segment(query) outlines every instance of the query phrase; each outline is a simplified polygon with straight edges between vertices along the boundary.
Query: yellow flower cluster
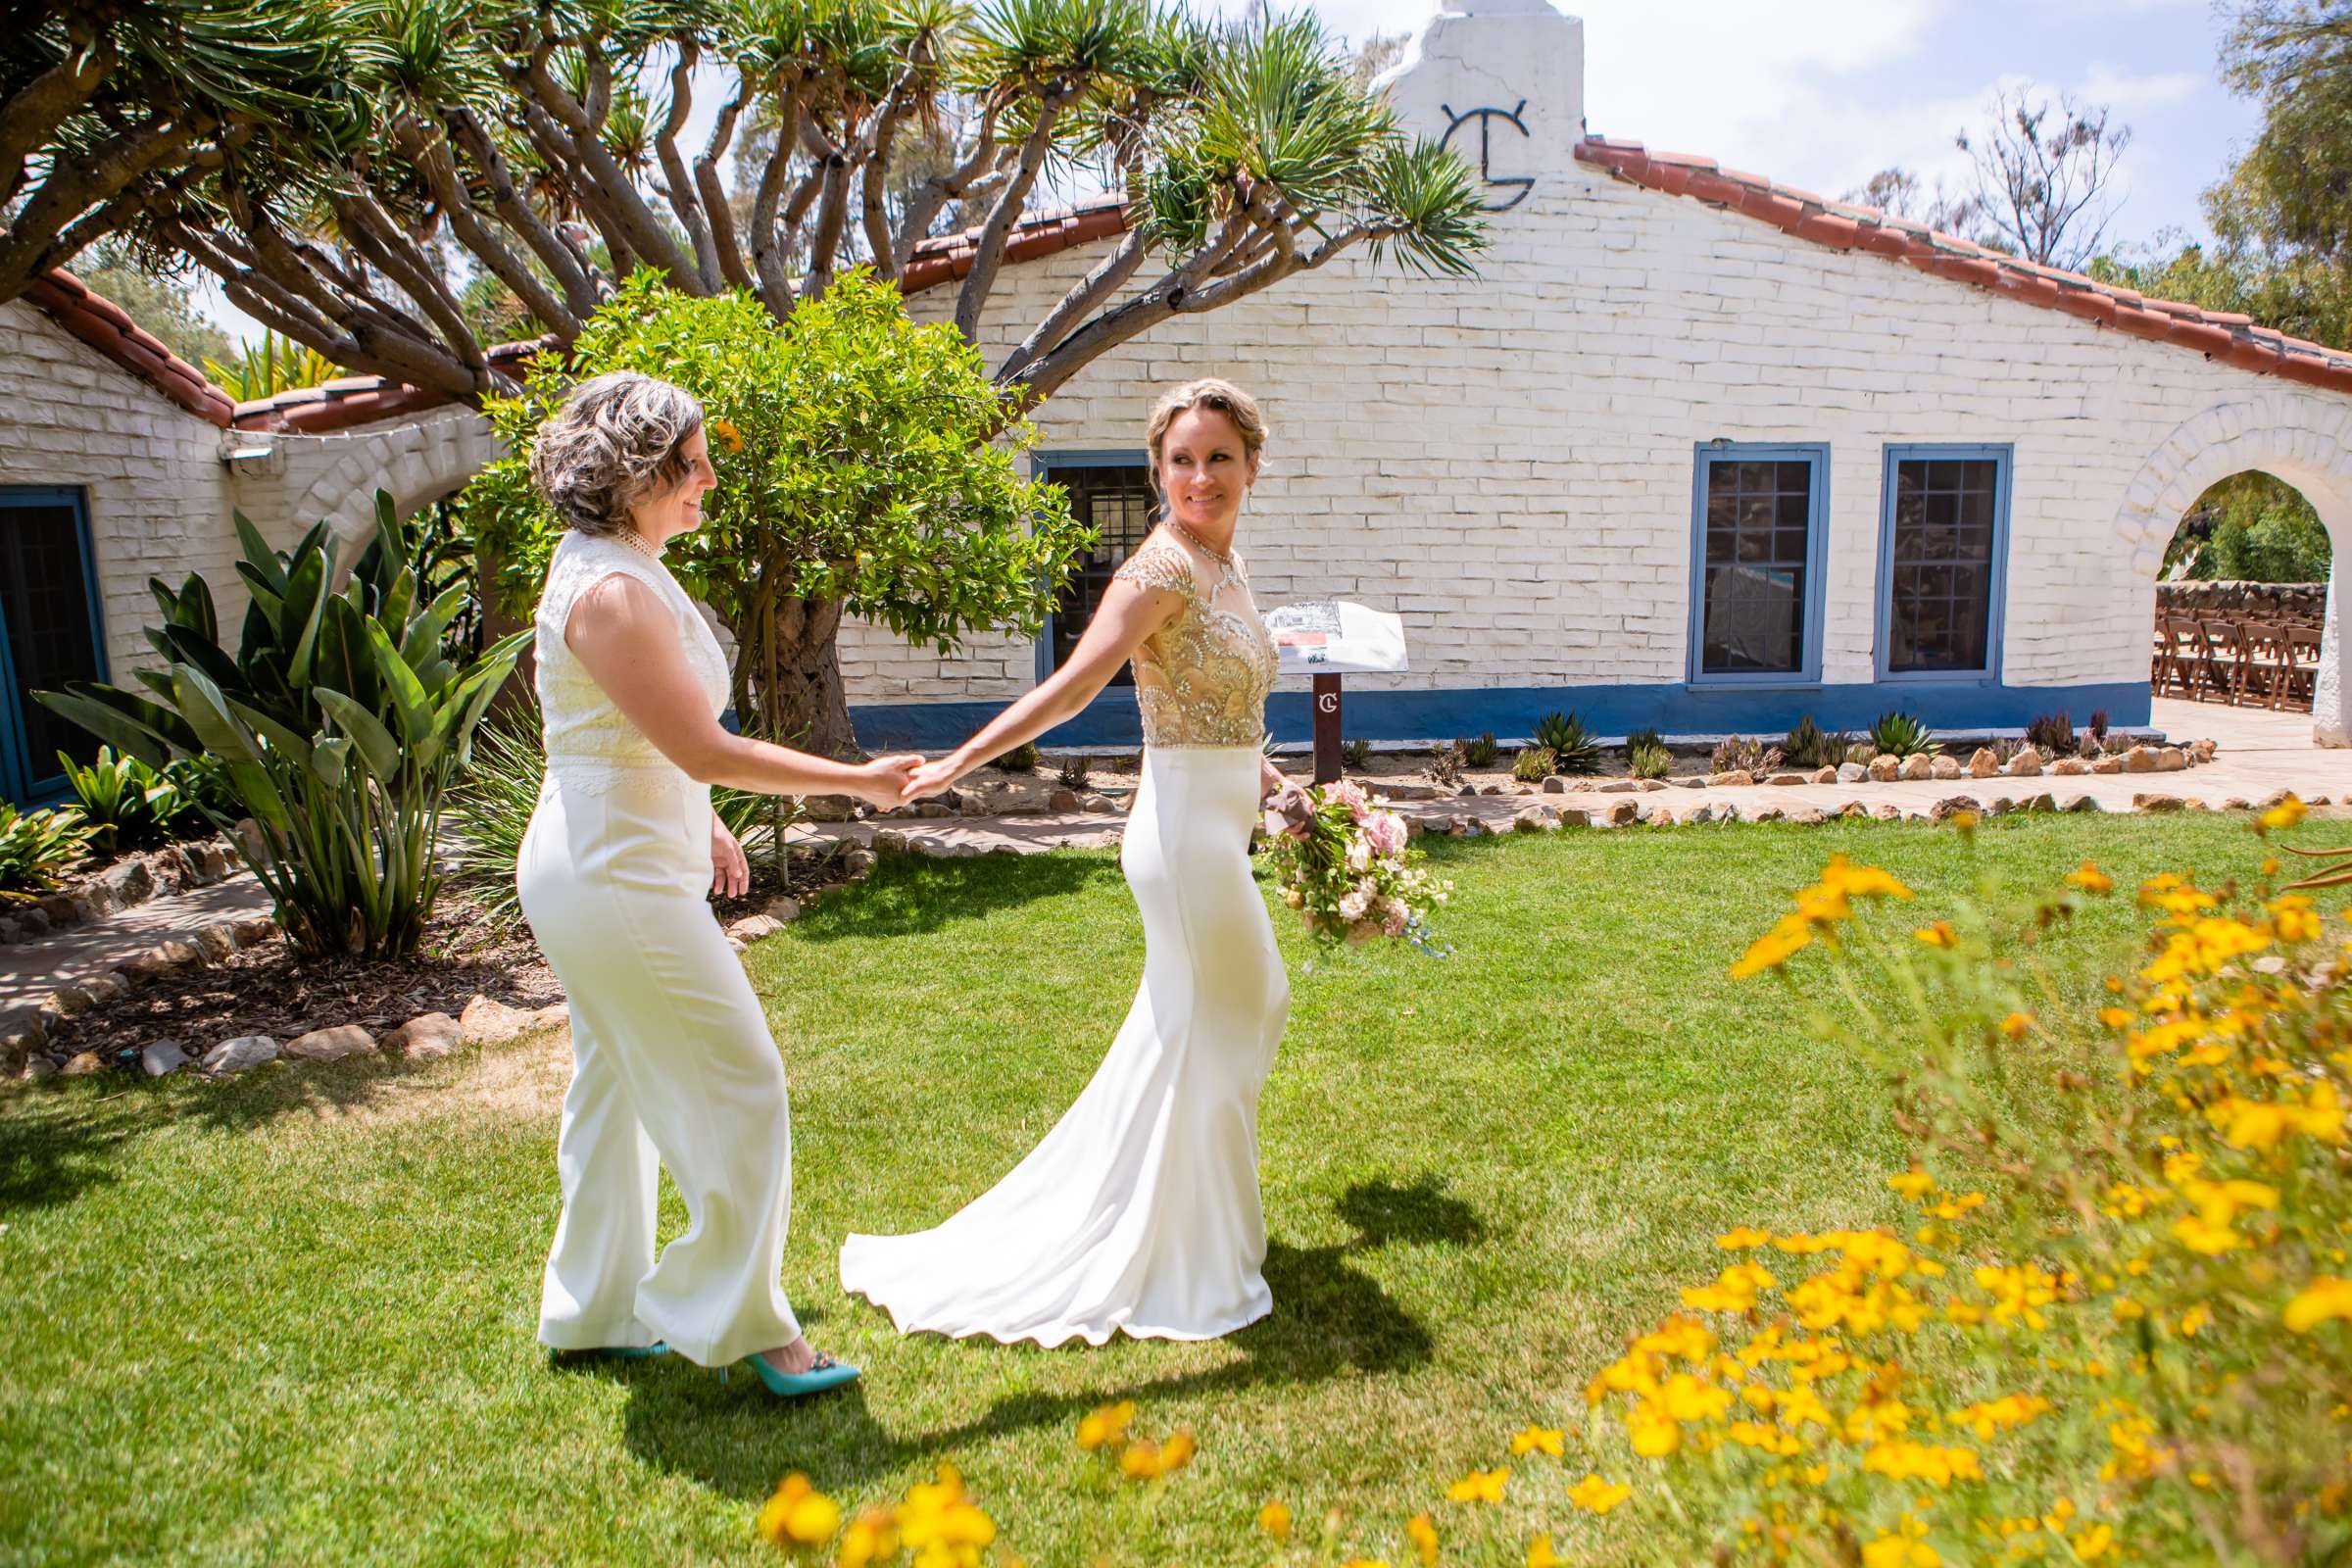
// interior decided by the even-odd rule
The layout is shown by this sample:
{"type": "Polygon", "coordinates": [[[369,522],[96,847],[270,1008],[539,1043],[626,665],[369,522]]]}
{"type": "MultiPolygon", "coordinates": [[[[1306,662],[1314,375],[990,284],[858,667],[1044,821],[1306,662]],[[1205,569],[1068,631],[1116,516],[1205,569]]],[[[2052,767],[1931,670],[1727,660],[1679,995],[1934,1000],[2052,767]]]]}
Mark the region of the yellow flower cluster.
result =
{"type": "Polygon", "coordinates": [[[1123,1400],[1095,1409],[1079,1420],[1075,1441],[1082,1449],[1103,1452],[1112,1459],[1120,1475],[1135,1481],[1158,1480],[1188,1466],[1199,1448],[1191,1432],[1180,1428],[1162,1442],[1133,1437],[1129,1434],[1138,1410],[1133,1400],[1123,1400]]]}
{"type": "Polygon", "coordinates": [[[802,1551],[835,1542],[836,1568],[866,1568],[895,1561],[904,1552],[909,1568],[979,1568],[985,1550],[997,1540],[997,1526],[970,1496],[954,1465],[941,1463],[932,1482],[913,1485],[898,1503],[864,1508],[842,1530],[840,1505],[816,1490],[804,1474],[789,1474],[759,1511],[755,1526],[760,1538],[785,1550],[802,1551]]]}
{"type": "MultiPolygon", "coordinates": [[[[2118,879],[2086,860],[2033,898],[1987,890],[1966,908],[1904,923],[1915,941],[1881,941],[1865,901],[1905,897],[1894,878],[1836,859],[1732,968],[1752,976],[1816,947],[1840,968],[1880,971],[1878,992],[1848,986],[1858,1010],[1874,993],[1896,997],[1904,1010],[1828,1029],[1883,1068],[1919,1155],[1887,1185],[1919,1213],[1918,1229],[1788,1233],[1744,1225],[1715,1238],[1734,1258],[1590,1382],[1587,1447],[1661,1470],[1695,1540],[1685,1556],[1929,1568],[1945,1562],[2271,1561],[2275,1546],[2351,1518],[2352,1334],[2352,940],[2302,891],[2275,889],[2276,859],[2246,886],[2168,872],[2137,883],[2148,953],[2089,1008],[2035,955],[2054,924],[2115,890],[2118,879]]],[[[2292,801],[2256,823],[2266,836],[2294,829],[2305,817],[2292,801]]]]}

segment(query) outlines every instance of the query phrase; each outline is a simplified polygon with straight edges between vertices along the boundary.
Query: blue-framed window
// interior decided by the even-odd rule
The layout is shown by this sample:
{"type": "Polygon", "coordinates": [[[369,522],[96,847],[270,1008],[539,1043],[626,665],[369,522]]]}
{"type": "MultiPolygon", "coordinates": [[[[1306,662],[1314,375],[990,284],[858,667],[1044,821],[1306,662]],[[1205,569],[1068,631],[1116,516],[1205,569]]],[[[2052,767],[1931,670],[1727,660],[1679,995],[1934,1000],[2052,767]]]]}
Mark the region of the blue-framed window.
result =
{"type": "Polygon", "coordinates": [[[1826,445],[1709,442],[1696,446],[1691,544],[1692,559],[1689,678],[1693,685],[1810,684],[1820,680],[1830,449],[1826,445]]]}
{"type": "Polygon", "coordinates": [[[68,785],[57,755],[62,751],[83,761],[95,753],[97,741],[31,699],[34,691],[55,689],[72,680],[105,680],[108,675],[95,558],[84,492],[69,487],[0,486],[0,789],[19,804],[42,804],[63,796],[68,785]]]}
{"type": "MultiPolygon", "coordinates": [[[[1054,607],[1037,645],[1037,677],[1042,680],[1061,664],[1075,648],[1117,569],[1145,540],[1156,517],[1157,498],[1151,476],[1148,452],[1140,448],[1115,450],[1040,452],[1033,458],[1034,476],[1063,485],[1075,516],[1096,528],[1097,545],[1077,561],[1071,581],[1054,607]]],[[[1131,667],[1122,665],[1110,684],[1132,684],[1131,667]]]]}
{"type": "Polygon", "coordinates": [[[2004,603],[2012,459],[2009,445],[1888,444],[1885,456],[1875,653],[1876,674],[1881,681],[1997,679],[2004,603]]]}

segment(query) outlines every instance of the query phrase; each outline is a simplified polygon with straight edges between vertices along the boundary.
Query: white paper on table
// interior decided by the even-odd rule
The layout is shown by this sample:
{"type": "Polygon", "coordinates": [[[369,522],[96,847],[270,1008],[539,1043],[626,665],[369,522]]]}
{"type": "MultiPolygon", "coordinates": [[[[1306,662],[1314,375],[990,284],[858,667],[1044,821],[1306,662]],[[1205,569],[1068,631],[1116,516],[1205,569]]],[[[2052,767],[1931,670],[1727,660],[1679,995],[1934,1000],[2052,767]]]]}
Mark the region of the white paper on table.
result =
{"type": "Polygon", "coordinates": [[[1282,673],[1387,673],[1409,669],[1401,617],[1348,601],[1322,600],[1286,605],[1264,612],[1262,620],[1278,651],[1282,673]]]}

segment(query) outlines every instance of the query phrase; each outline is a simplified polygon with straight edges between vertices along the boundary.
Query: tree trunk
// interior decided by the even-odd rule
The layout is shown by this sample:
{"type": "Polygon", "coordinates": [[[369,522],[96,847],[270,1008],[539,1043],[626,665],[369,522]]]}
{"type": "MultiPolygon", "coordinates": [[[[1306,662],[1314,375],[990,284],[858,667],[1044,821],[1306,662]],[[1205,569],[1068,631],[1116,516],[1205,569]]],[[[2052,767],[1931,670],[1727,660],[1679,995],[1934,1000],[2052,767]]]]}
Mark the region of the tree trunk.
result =
{"type": "Polygon", "coordinates": [[[851,760],[860,756],[850,720],[837,648],[842,610],[839,600],[794,599],[779,600],[744,641],[738,681],[750,705],[738,710],[748,733],[825,758],[851,760]]]}

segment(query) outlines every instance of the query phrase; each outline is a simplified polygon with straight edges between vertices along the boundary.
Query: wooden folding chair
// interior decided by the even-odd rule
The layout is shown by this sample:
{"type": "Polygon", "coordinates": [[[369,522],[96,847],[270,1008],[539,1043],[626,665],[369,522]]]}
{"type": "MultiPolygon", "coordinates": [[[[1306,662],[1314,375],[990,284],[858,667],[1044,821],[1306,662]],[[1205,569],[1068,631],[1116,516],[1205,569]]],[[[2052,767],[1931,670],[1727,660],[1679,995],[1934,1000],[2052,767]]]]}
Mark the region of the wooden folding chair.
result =
{"type": "Polygon", "coordinates": [[[2324,637],[2320,628],[2295,626],[2287,629],[2285,635],[2287,661],[2280,672],[2282,706],[2308,712],[2313,706],[2324,637]]]}

